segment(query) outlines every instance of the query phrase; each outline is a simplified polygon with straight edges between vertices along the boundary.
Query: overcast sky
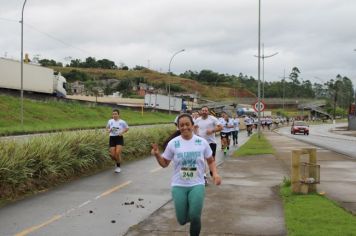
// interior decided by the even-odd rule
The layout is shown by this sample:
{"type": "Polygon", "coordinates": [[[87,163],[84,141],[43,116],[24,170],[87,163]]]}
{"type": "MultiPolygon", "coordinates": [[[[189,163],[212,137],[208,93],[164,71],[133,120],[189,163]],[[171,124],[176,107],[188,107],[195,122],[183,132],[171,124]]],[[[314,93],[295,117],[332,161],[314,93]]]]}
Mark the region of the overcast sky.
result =
{"type": "MultiPolygon", "coordinates": [[[[64,62],[66,57],[78,58],[82,60],[91,55],[98,59],[106,58],[114,61],[118,66],[121,62],[130,67],[141,65],[162,72],[167,72],[170,60],[173,54],[182,49],[187,50],[176,55],[171,63],[171,72],[182,73],[187,70],[199,71],[203,69],[209,69],[217,72],[237,75],[241,73],[257,77],[257,58],[253,56],[258,54],[258,0],[84,0],[27,0],[24,15],[24,52],[30,53],[30,59],[35,55],[64,62]]],[[[287,76],[291,71],[294,66],[300,69],[302,78],[321,83],[336,77],[337,73],[349,77],[356,85],[356,19],[356,0],[261,0],[262,14],[261,42],[265,47],[264,56],[279,53],[275,56],[265,59],[265,81],[281,80],[285,68],[287,76]]],[[[24,0],[0,0],[0,56],[20,59],[21,41],[21,11],[24,0]]]]}

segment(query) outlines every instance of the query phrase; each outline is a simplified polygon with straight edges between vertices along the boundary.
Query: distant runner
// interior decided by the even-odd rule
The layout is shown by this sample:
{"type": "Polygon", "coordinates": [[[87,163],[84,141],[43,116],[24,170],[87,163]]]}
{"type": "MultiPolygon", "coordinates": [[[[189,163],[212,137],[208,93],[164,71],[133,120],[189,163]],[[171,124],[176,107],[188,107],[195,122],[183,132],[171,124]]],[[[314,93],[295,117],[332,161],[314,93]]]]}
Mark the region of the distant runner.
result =
{"type": "MultiPolygon", "coordinates": [[[[215,133],[220,131],[223,128],[217,118],[211,115],[209,115],[209,108],[205,106],[200,109],[201,110],[200,114],[201,116],[196,119],[194,125],[195,130],[195,134],[203,138],[208,142],[210,147],[212,151],[212,155],[215,161],[216,149],[217,147],[215,133]]],[[[207,179],[205,174],[205,179],[207,185],[207,179]]]]}
{"type": "Polygon", "coordinates": [[[247,134],[249,137],[252,133],[253,123],[254,122],[252,118],[250,116],[246,116],[244,120],[245,125],[246,125],[247,134]]]}
{"type": "Polygon", "coordinates": [[[221,147],[224,153],[224,155],[227,155],[228,149],[229,151],[230,141],[231,130],[234,126],[233,121],[228,115],[226,112],[222,112],[221,114],[222,116],[219,120],[220,123],[222,127],[222,129],[220,133],[221,139],[221,147]]]}
{"type": "Polygon", "coordinates": [[[233,117],[233,124],[234,126],[232,130],[232,134],[233,144],[234,146],[238,144],[238,137],[239,129],[240,121],[237,115],[235,114],[233,117]]]}
{"type": "Polygon", "coordinates": [[[114,109],[112,112],[112,119],[109,120],[106,127],[107,130],[110,134],[109,147],[110,145],[110,154],[111,158],[115,161],[116,165],[115,172],[120,174],[121,170],[120,166],[121,162],[121,158],[122,148],[124,145],[124,141],[123,134],[127,132],[129,128],[127,124],[124,120],[120,119],[120,114],[118,109],[114,109]]]}

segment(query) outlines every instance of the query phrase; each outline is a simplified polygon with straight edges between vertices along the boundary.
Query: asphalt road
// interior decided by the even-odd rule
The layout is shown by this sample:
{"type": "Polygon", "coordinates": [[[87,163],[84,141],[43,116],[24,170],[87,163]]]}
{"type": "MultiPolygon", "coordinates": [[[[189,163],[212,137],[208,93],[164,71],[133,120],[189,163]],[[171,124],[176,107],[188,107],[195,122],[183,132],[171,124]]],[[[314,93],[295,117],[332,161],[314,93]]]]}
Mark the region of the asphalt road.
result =
{"type": "MultiPolygon", "coordinates": [[[[123,164],[121,174],[114,174],[114,168],[100,173],[71,182],[8,205],[0,209],[0,236],[6,236],[15,235],[19,236],[30,235],[79,235],[93,236],[102,235],[108,236],[115,235],[123,235],[130,227],[138,223],[171,200],[170,185],[170,180],[172,172],[172,166],[164,169],[159,166],[154,158],[150,156],[144,159],[123,164]]],[[[239,146],[247,140],[246,132],[242,131],[239,135],[239,146]]],[[[222,163],[224,157],[219,149],[217,155],[217,162],[222,163]]]]}
{"type": "Polygon", "coordinates": [[[312,125],[310,127],[310,134],[308,135],[299,134],[293,135],[290,132],[290,127],[286,127],[280,128],[277,132],[286,136],[308,143],[342,154],[346,155],[352,158],[356,158],[356,137],[341,135],[331,132],[331,129],[338,127],[344,127],[348,125],[345,123],[340,123],[335,125],[334,124],[312,125]]]}

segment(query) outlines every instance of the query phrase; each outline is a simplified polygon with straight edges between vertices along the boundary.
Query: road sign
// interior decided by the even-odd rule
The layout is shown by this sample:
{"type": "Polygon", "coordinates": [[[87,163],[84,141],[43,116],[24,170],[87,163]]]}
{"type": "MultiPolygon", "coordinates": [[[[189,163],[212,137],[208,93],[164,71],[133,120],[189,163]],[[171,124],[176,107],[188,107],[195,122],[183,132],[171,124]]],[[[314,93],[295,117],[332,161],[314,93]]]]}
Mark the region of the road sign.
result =
{"type": "MultiPolygon", "coordinates": [[[[265,105],[263,101],[260,101],[260,112],[264,111],[265,109],[265,105]]],[[[253,106],[254,109],[257,113],[259,109],[258,108],[258,100],[253,106]]]]}

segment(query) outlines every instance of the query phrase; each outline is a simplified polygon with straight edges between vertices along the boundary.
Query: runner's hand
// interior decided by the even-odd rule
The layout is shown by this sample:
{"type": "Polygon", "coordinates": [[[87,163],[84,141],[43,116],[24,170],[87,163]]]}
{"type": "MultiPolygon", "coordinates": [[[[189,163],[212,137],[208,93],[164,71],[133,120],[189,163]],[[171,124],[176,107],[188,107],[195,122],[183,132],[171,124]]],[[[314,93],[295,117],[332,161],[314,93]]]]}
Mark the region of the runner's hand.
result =
{"type": "Polygon", "coordinates": [[[213,175],[213,181],[215,185],[220,185],[221,183],[221,177],[219,175],[215,175],[214,177],[213,175]]]}
{"type": "Polygon", "coordinates": [[[150,145],[153,147],[152,148],[151,153],[153,155],[159,154],[158,144],[154,143],[150,145]]]}

